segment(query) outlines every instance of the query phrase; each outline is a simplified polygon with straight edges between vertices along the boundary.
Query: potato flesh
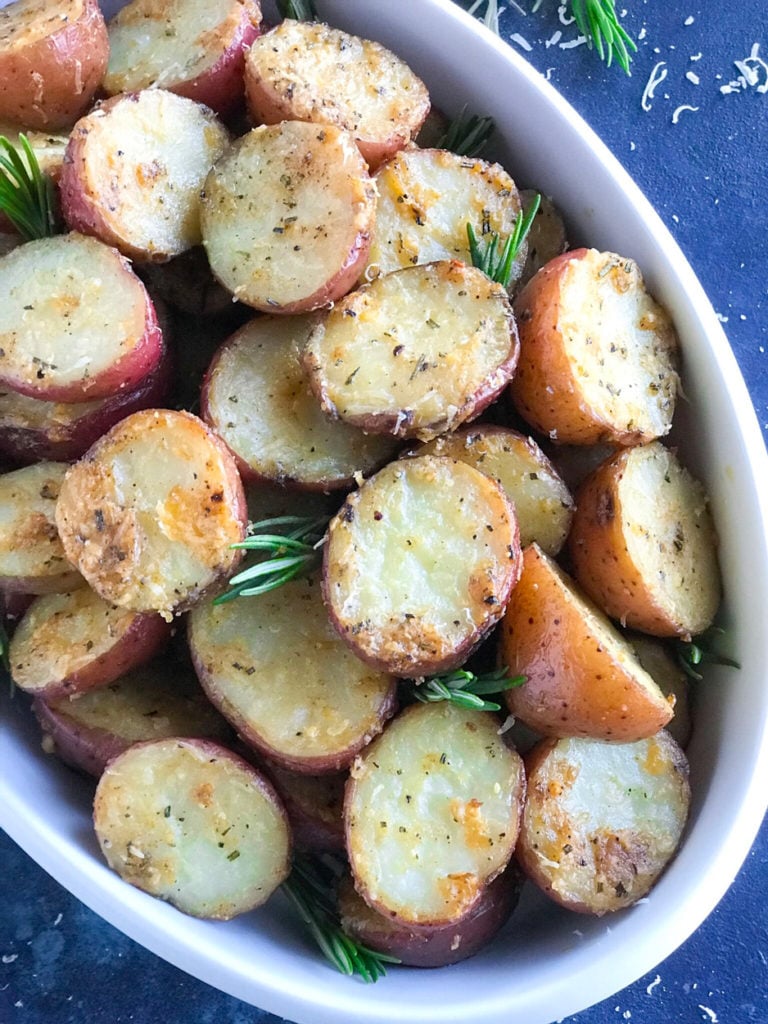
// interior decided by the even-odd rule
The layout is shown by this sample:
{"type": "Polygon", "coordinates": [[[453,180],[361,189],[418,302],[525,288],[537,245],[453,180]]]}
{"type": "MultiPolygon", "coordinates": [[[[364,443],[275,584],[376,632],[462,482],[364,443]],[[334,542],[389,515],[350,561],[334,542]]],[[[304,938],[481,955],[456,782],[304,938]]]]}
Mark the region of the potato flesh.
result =
{"type": "MultiPolygon", "coordinates": [[[[103,88],[110,94],[152,88],[172,89],[175,84],[192,80],[213,66],[232,43],[242,22],[244,5],[242,0],[176,0],[159,4],[154,0],[134,0],[119,11],[109,24],[110,57],[103,88]]],[[[249,3],[251,17],[257,18],[259,8],[249,3]]]]}
{"type": "Polygon", "coordinates": [[[519,525],[521,546],[525,547],[534,541],[549,555],[558,554],[568,534],[573,510],[573,500],[566,486],[544,454],[534,441],[510,429],[485,425],[479,425],[439,437],[417,449],[415,455],[431,454],[457,459],[473,466],[501,484],[515,508],[519,525]]]}
{"type": "MultiPolygon", "coordinates": [[[[551,199],[545,195],[541,195],[539,208],[533,220],[527,237],[528,251],[517,287],[525,284],[534,274],[551,260],[565,251],[568,247],[564,223],[560,214],[551,199]]],[[[519,194],[524,208],[527,212],[537,193],[535,189],[526,189],[519,194]]]]}
{"type": "Polygon", "coordinates": [[[245,326],[220,352],[212,365],[207,387],[207,419],[229,446],[255,474],[279,482],[290,481],[308,486],[339,487],[351,482],[357,472],[368,473],[394,454],[395,442],[384,437],[364,434],[361,429],[325,416],[310,391],[300,357],[315,320],[308,315],[288,318],[262,317],[245,326]]]}
{"type": "Polygon", "coordinates": [[[43,387],[46,381],[58,386],[74,384],[98,375],[132,352],[144,339],[148,316],[148,299],[144,286],[115,251],[94,239],[74,233],[27,243],[0,260],[0,288],[5,299],[0,305],[0,375],[6,366],[10,375],[30,385],[43,387]]]}
{"type": "Polygon", "coordinates": [[[212,701],[247,740],[286,767],[305,771],[336,770],[349,764],[356,753],[378,732],[394,709],[392,677],[371,669],[349,652],[331,627],[322,600],[317,579],[289,582],[276,593],[214,606],[210,601],[191,611],[188,637],[199,675],[212,701]]]}
{"type": "Polygon", "coordinates": [[[204,242],[212,269],[221,283],[243,302],[268,310],[306,300],[319,292],[318,306],[329,299],[324,289],[341,272],[372,227],[375,195],[367,170],[351,135],[333,128],[290,122],[257,128],[238,140],[207,178],[204,189],[202,223],[204,242]]]}
{"type": "Polygon", "coordinates": [[[429,439],[473,416],[498,393],[512,374],[516,352],[516,334],[505,291],[479,271],[458,263],[446,261],[400,270],[376,280],[341,300],[311,335],[304,358],[313,388],[328,413],[370,429],[429,439]]]}
{"type": "Polygon", "coordinates": [[[452,460],[425,456],[388,465],[350,497],[330,525],[325,557],[325,594],[336,628],[361,657],[386,666],[395,674],[413,677],[460,663],[469,650],[499,618],[519,570],[517,528],[513,510],[498,484],[472,467],[452,460]]]}
{"type": "MultiPolygon", "coordinates": [[[[40,169],[57,182],[60,173],[68,140],[68,136],[35,131],[25,131],[25,135],[36,158],[40,169]]],[[[0,134],[7,138],[16,149],[20,150],[19,140],[20,129],[10,124],[1,123],[0,128],[0,134]]],[[[19,151],[19,155],[25,167],[29,167],[25,152],[19,151]]],[[[2,31],[2,26],[0,22],[0,35],[2,31]]]]}
{"type": "Polygon", "coordinates": [[[85,6],[84,0],[17,0],[0,10],[0,48],[5,51],[16,52],[21,51],[45,39],[59,31],[68,24],[76,22],[83,14],[85,6]]]}
{"type": "Polygon", "coordinates": [[[547,755],[536,759],[529,777],[528,799],[524,808],[520,842],[523,851],[523,863],[558,901],[577,910],[599,914],[630,905],[647,893],[677,848],[686,821],[690,795],[684,754],[665,732],[631,744],[609,744],[587,739],[562,739],[551,745],[547,755]]]}
{"type": "MultiPolygon", "coordinates": [[[[375,179],[377,188],[376,225],[364,278],[368,280],[407,266],[454,258],[471,265],[466,223],[471,223],[478,238],[496,231],[505,240],[511,233],[520,208],[520,201],[514,181],[500,165],[472,158],[462,157],[444,150],[407,149],[399,153],[376,172],[375,179]]],[[[519,268],[525,260],[525,243],[515,264],[519,268]]]]}
{"type": "Polygon", "coordinates": [[[73,565],[68,562],[55,523],[55,505],[67,467],[56,463],[39,463],[32,466],[0,475],[0,577],[6,585],[12,585],[15,580],[29,592],[64,589],[77,585],[79,577],[73,565]]]}
{"type": "Polygon", "coordinates": [[[467,711],[446,703],[413,706],[403,713],[354,765],[345,801],[348,854],[357,887],[370,905],[407,923],[427,925],[459,920],[471,910],[486,884],[502,870],[510,858],[517,837],[524,778],[520,756],[506,748],[498,734],[498,719],[486,712],[467,711]]]}
{"type": "Polygon", "coordinates": [[[256,772],[225,749],[204,741],[169,739],[132,747],[109,765],[99,783],[94,803],[94,821],[101,848],[110,866],[126,880],[154,896],[168,900],[184,912],[201,917],[227,919],[263,903],[287,875],[290,841],[283,810],[272,792],[256,772]]]}

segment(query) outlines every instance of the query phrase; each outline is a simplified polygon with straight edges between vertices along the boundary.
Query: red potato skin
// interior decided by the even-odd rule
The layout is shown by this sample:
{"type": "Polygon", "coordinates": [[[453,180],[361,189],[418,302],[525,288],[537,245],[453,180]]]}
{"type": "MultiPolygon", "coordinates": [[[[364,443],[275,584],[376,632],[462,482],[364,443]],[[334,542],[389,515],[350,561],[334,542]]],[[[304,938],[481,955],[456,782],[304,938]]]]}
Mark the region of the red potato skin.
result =
{"type": "Polygon", "coordinates": [[[97,0],[85,0],[83,12],[78,21],[64,24],[59,30],[16,53],[0,52],[0,117],[29,128],[44,131],[69,128],[89,106],[101,82],[107,67],[109,47],[106,25],[97,0]]]}
{"type": "Polygon", "coordinates": [[[35,598],[34,594],[0,590],[0,611],[2,615],[2,620],[7,634],[11,636],[17,624],[21,619],[35,598]]]}
{"type": "Polygon", "coordinates": [[[130,742],[105,729],[83,727],[50,705],[41,698],[34,698],[32,709],[44,734],[43,745],[47,753],[50,743],[58,758],[70,767],[97,778],[101,776],[108,763],[131,746],[130,742]]]}
{"type": "Polygon", "coordinates": [[[73,566],[70,571],[64,571],[54,576],[44,577],[0,577],[0,589],[9,595],[33,596],[67,592],[83,586],[84,580],[78,571],[73,566]]]}
{"type": "Polygon", "coordinates": [[[121,420],[134,412],[163,405],[169,395],[173,374],[172,361],[168,347],[164,346],[159,364],[133,389],[120,391],[103,399],[98,407],[87,411],[82,417],[72,419],[69,423],[33,426],[0,421],[0,451],[19,464],[25,465],[40,461],[72,462],[78,459],[105,433],[121,420]]]}
{"type": "Polygon", "coordinates": [[[268,777],[283,802],[290,821],[296,849],[314,852],[345,853],[344,831],[342,815],[344,785],[348,773],[323,776],[329,786],[339,786],[338,807],[329,800],[311,808],[306,802],[296,798],[285,770],[276,765],[272,765],[247,748],[239,752],[245,759],[250,760],[268,777]]]}
{"type": "Polygon", "coordinates": [[[253,22],[248,9],[244,4],[241,23],[235,36],[226,50],[214,65],[190,81],[180,83],[171,87],[169,91],[206,105],[223,117],[230,115],[241,100],[244,93],[243,78],[246,50],[260,34],[260,25],[253,22]]]}

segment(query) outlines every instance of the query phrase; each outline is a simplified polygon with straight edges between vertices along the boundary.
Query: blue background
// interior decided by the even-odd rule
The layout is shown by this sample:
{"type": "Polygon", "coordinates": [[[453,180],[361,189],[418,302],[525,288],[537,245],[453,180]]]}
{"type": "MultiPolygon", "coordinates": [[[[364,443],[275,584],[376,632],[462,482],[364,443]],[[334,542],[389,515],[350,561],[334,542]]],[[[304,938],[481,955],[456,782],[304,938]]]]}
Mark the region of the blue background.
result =
{"type": "MultiPolygon", "coordinates": [[[[764,0],[693,1],[626,0],[625,24],[640,46],[629,79],[617,68],[605,69],[585,45],[561,48],[578,33],[558,21],[557,0],[544,0],[535,14],[533,0],[520,0],[526,14],[501,3],[501,31],[512,42],[563,94],[612,149],[651,200],[691,262],[722,321],[750,389],[764,436],[768,428],[768,332],[765,313],[768,276],[768,92],[759,92],[768,72],[760,68],[756,84],[725,95],[721,90],[740,74],[732,62],[749,56],[755,43],[768,59],[768,8],[764,0]],[[663,60],[668,73],[646,112],[640,104],[652,68],[663,60]],[[674,125],[673,112],[682,104],[700,108],[682,112],[674,125]]],[[[0,832],[0,1024],[189,1024],[274,1024],[280,1019],[230,998],[174,969],[106,924],[67,893],[0,832]]],[[[706,1022],[725,1024],[768,1024],[768,827],[766,823],[733,887],[704,925],[671,957],[631,987],[587,1011],[566,1019],[571,1024],[706,1022]]]]}

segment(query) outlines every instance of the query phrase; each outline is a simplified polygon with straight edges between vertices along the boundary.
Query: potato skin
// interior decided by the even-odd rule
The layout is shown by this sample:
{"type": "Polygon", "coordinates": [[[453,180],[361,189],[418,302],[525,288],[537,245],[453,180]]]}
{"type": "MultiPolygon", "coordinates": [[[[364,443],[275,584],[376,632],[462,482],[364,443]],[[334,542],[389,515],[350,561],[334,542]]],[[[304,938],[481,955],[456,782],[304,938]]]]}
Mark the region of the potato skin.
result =
{"type": "Polygon", "coordinates": [[[582,600],[561,572],[534,543],[523,552],[523,572],[509,602],[501,627],[500,658],[512,675],[526,675],[526,683],[505,693],[510,712],[543,735],[588,737],[619,742],[630,742],[654,735],[670,721],[673,709],[642,668],[629,647],[596,609],[582,600]]]}
{"type": "MultiPolygon", "coordinates": [[[[81,9],[74,20],[62,21],[58,11],[50,15],[50,20],[61,27],[51,26],[51,31],[17,50],[4,44],[0,49],[0,117],[29,128],[49,130],[69,127],[88,107],[100,84],[107,66],[109,45],[106,27],[97,0],[76,0],[75,4],[54,5],[81,9]]],[[[46,2],[25,1],[12,6],[29,8],[28,18],[44,17],[46,2]]],[[[0,34],[2,34],[4,17],[0,11],[0,34]]]]}

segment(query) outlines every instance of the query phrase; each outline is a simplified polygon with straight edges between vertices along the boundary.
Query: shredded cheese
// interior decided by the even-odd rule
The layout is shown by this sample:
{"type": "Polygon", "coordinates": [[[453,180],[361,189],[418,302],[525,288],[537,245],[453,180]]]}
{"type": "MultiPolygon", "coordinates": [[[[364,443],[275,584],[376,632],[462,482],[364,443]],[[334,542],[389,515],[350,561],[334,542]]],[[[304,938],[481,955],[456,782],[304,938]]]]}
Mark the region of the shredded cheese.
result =
{"type": "Polygon", "coordinates": [[[686,111],[697,112],[700,108],[684,104],[677,107],[673,113],[672,118],[672,123],[677,124],[679,120],[681,114],[686,111]]]}
{"type": "Polygon", "coordinates": [[[651,101],[654,97],[655,89],[666,79],[668,72],[665,61],[659,61],[654,67],[651,72],[643,92],[641,104],[642,109],[647,112],[651,110],[651,101]]]}

